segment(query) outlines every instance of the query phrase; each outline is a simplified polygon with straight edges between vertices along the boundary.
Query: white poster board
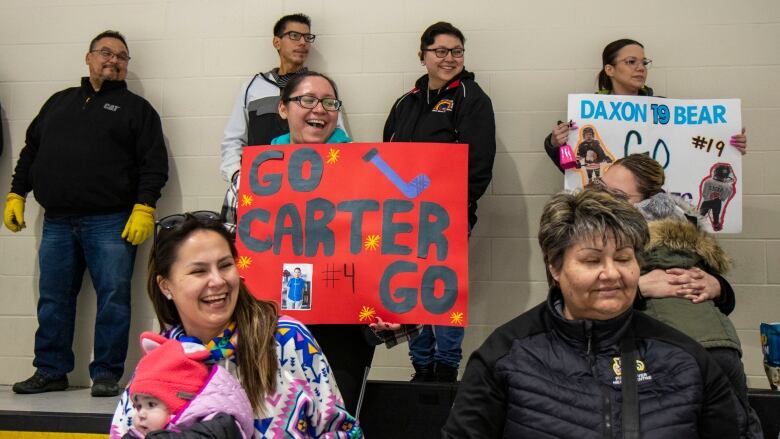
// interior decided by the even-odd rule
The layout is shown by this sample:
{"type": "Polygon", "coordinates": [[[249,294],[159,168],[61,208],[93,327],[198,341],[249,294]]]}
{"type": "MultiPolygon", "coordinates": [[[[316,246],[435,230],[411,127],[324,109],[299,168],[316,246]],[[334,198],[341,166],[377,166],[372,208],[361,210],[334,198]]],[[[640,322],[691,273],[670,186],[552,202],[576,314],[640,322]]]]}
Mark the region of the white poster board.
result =
{"type": "Polygon", "coordinates": [[[603,174],[616,159],[635,153],[647,153],[665,167],[666,179],[665,190],[688,199],[707,219],[706,230],[725,233],[739,233],[742,226],[742,193],[744,184],[741,166],[741,153],[729,144],[730,137],[742,131],[740,99],[683,100],[637,96],[570,94],[568,98],[568,117],[579,129],[570,132],[568,141],[579,164],[577,168],[567,170],[565,174],[565,188],[571,189],[580,187],[603,174]]]}

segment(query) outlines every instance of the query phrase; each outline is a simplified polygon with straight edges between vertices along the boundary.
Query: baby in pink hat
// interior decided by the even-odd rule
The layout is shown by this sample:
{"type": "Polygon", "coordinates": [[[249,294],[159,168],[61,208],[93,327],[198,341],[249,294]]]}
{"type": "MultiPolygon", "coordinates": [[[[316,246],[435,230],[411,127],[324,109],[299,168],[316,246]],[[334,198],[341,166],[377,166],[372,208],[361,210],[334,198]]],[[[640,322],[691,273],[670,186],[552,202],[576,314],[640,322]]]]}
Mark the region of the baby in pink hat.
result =
{"type": "Polygon", "coordinates": [[[231,415],[241,431],[241,439],[254,438],[253,411],[245,392],[238,381],[223,368],[215,365],[210,367],[203,362],[209,357],[209,352],[201,346],[181,343],[150,332],[146,332],[141,335],[141,345],[146,355],[140,360],[129,388],[130,397],[135,411],[132,421],[132,427],[125,437],[140,438],[153,431],[162,430],[180,431],[202,421],[211,419],[221,413],[231,415]]]}

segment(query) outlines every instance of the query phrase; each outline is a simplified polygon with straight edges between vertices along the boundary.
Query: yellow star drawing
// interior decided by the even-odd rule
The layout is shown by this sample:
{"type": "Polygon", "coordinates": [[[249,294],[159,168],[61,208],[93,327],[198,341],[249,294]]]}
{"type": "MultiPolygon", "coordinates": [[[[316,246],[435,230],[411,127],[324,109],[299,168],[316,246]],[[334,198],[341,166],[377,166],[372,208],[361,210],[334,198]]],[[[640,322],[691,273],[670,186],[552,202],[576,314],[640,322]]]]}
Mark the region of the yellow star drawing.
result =
{"type": "Polygon", "coordinates": [[[340,150],[335,148],[330,148],[326,162],[329,164],[335,164],[339,159],[340,150]]]}
{"type": "Polygon", "coordinates": [[[464,316],[462,312],[452,312],[450,315],[450,322],[454,324],[461,325],[463,324],[463,318],[464,316]]]}
{"type": "Polygon", "coordinates": [[[248,206],[252,205],[253,199],[253,198],[251,195],[245,194],[243,195],[242,196],[242,206],[248,206]]]}
{"type": "Polygon", "coordinates": [[[252,259],[248,256],[240,256],[238,260],[237,265],[239,269],[243,269],[247,268],[251,265],[252,261],[252,259]]]}
{"type": "Polygon", "coordinates": [[[359,314],[359,319],[361,322],[364,321],[373,321],[376,314],[375,308],[368,306],[363,305],[361,310],[359,314]]]}
{"type": "Polygon", "coordinates": [[[381,235],[376,235],[368,234],[364,242],[364,248],[367,250],[377,250],[379,246],[379,244],[381,240],[381,235]]]}

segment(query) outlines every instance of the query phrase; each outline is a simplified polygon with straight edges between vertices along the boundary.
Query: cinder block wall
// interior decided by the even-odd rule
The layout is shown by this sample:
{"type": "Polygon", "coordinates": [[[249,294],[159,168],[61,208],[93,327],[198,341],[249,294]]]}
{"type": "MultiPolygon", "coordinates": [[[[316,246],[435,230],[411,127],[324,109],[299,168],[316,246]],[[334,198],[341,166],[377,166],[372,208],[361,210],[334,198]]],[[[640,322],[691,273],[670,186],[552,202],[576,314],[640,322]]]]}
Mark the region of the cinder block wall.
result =
{"type": "MultiPolygon", "coordinates": [[[[197,209],[219,209],[224,186],[219,173],[219,145],[226,120],[241,83],[254,73],[277,65],[277,56],[271,45],[271,28],[279,15],[300,11],[311,15],[317,39],[310,57],[310,67],[331,74],[341,88],[350,132],[357,141],[379,141],[385,117],[395,98],[407,90],[424,71],[416,57],[420,32],[435,20],[449,20],[461,28],[467,36],[466,64],[493,100],[497,122],[498,151],[493,182],[480,204],[480,221],[470,242],[471,322],[463,347],[466,356],[497,326],[541,301],[546,293],[545,273],[535,238],[541,206],[563,184],[542,150],[542,140],[556,119],[565,118],[566,93],[594,91],[602,46],[622,36],[644,41],[647,55],[655,60],[648,81],[659,95],[684,98],[741,98],[750,151],[744,160],[744,232],[721,239],[736,263],[730,278],[737,292],[737,309],[731,316],[743,341],[745,367],[753,387],[768,387],[761,364],[758,331],[760,321],[780,321],[780,229],[780,147],[770,141],[780,114],[780,50],[780,4],[775,0],[740,1],[714,0],[641,2],[564,0],[559,2],[446,0],[413,1],[157,0],[87,0],[68,2],[53,0],[4,0],[0,5],[0,93],[5,150],[0,159],[0,187],[5,194],[29,124],[47,97],[57,90],[78,84],[78,78],[87,74],[84,58],[90,38],[108,27],[126,34],[133,57],[128,78],[131,89],[150,100],[162,117],[171,159],[171,176],[158,207],[158,215],[197,209]]],[[[9,384],[32,374],[33,335],[36,328],[37,255],[43,212],[29,196],[26,215],[28,227],[20,233],[0,232],[0,330],[7,342],[0,353],[0,383],[9,384]]],[[[77,336],[74,345],[78,360],[70,382],[87,386],[95,302],[92,287],[86,279],[79,307],[77,336]]],[[[144,292],[145,264],[150,242],[140,248],[134,279],[134,310],[128,367],[131,371],[139,355],[134,343],[139,332],[154,327],[154,318],[144,292]]],[[[372,378],[408,379],[410,371],[405,346],[391,350],[377,349],[372,378]]]]}

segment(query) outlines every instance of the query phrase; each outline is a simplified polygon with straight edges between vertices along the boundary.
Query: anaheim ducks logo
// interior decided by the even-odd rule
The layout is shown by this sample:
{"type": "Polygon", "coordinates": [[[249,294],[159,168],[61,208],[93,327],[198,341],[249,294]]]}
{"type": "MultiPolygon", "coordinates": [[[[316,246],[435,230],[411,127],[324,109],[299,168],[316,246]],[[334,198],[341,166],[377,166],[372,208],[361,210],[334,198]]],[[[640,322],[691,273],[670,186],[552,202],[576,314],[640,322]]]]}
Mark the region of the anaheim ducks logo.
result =
{"type": "Polygon", "coordinates": [[[452,99],[442,99],[434,106],[432,111],[442,113],[449,112],[453,111],[454,103],[452,99]]]}

